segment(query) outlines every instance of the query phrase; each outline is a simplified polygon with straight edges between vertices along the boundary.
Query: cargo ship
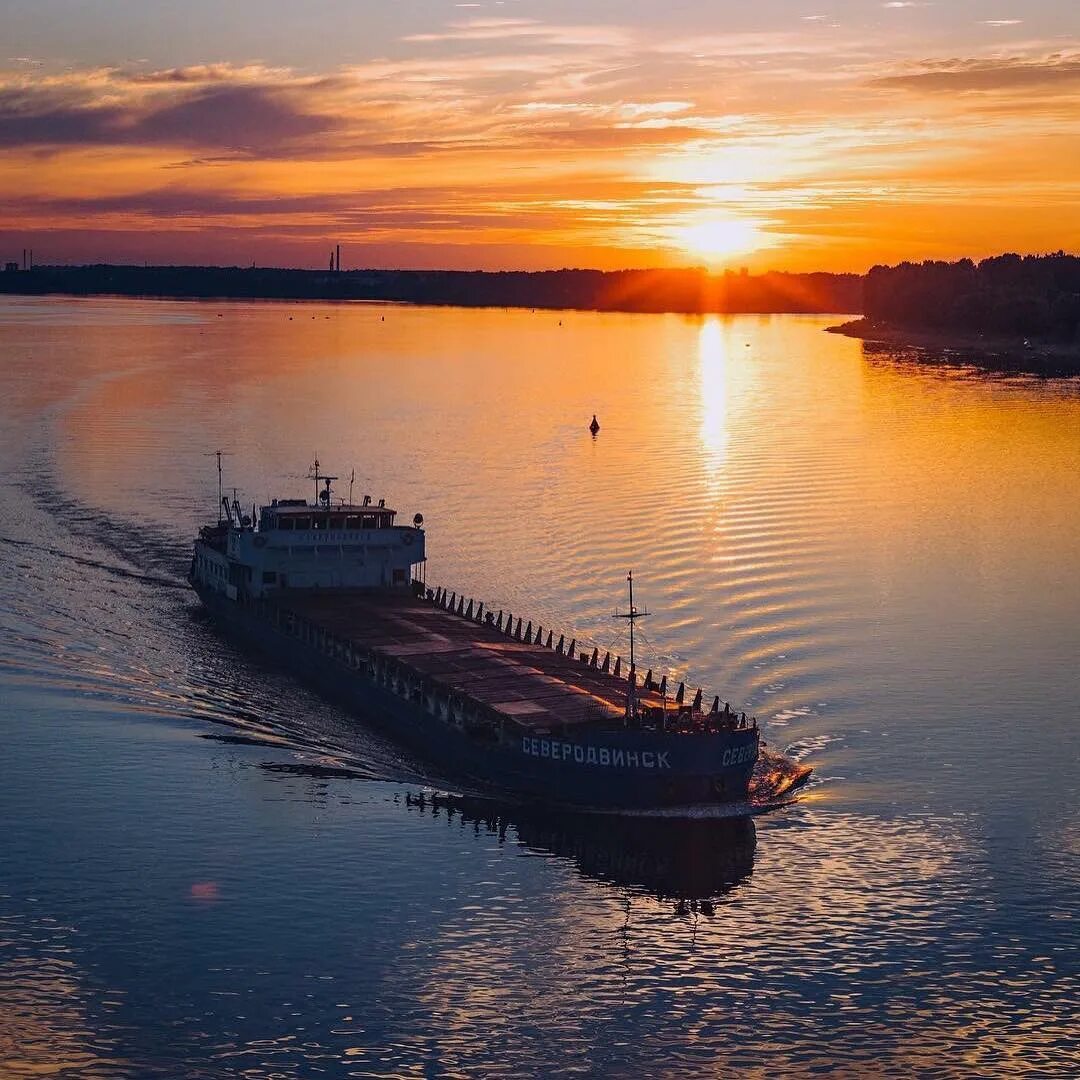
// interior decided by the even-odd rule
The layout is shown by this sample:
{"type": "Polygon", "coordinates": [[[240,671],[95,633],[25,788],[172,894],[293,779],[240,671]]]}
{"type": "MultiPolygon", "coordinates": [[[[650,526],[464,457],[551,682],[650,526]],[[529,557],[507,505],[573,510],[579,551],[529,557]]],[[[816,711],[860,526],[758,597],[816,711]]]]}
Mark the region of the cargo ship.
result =
{"type": "Polygon", "coordinates": [[[314,499],[275,499],[246,515],[236,498],[222,496],[219,457],[219,521],[199,529],[188,579],[206,608],[226,632],[258,650],[391,737],[436,769],[440,776],[500,795],[572,809],[646,810],[746,802],[761,743],[757,721],[714,697],[707,708],[702,690],[669,689],[667,679],[639,673],[634,643],[635,622],[649,613],[634,605],[632,573],[628,575],[629,605],[615,615],[629,624],[630,660],[579,648],[576,640],[444,588],[427,586],[426,537],[420,513],[404,526],[383,500],[340,501],[316,460],[314,499]]]}

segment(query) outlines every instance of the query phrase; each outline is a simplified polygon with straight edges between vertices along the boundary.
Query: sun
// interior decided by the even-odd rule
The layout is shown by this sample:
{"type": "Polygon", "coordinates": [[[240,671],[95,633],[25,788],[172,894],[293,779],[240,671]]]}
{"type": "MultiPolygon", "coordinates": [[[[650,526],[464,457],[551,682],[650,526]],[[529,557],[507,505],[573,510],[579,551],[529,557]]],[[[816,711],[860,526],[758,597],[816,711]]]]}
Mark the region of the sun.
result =
{"type": "Polygon", "coordinates": [[[674,227],[671,232],[672,242],[682,251],[702,259],[711,266],[721,265],[735,256],[746,254],[768,245],[758,221],[728,216],[709,216],[695,219],[687,224],[674,227]]]}

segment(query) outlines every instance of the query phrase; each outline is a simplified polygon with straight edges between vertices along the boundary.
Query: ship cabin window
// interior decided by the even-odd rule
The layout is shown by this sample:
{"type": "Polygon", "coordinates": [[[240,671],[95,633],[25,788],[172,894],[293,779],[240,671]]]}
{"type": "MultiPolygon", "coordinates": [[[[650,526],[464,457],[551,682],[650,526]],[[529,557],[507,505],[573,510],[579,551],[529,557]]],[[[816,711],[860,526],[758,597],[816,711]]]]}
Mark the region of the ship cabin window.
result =
{"type": "Polygon", "coordinates": [[[332,530],[341,530],[345,528],[345,517],[338,515],[329,517],[329,528],[332,530]]]}
{"type": "Polygon", "coordinates": [[[308,517],[297,517],[294,521],[294,529],[300,531],[306,531],[312,529],[311,519],[308,517]]]}
{"type": "Polygon", "coordinates": [[[346,519],[345,529],[356,530],[361,527],[361,519],[359,515],[349,515],[346,519]]]}
{"type": "Polygon", "coordinates": [[[390,527],[393,521],[393,513],[379,512],[372,514],[364,514],[361,520],[361,527],[367,529],[382,529],[390,527]]]}
{"type": "Polygon", "coordinates": [[[276,584],[277,576],[276,572],[272,571],[264,571],[262,574],[262,584],[276,584]]]}
{"type": "Polygon", "coordinates": [[[406,573],[404,569],[395,568],[393,571],[393,582],[395,585],[400,584],[404,584],[406,581],[406,573]]]}
{"type": "Polygon", "coordinates": [[[292,531],[295,526],[293,518],[288,516],[282,516],[275,519],[274,527],[281,530],[292,531]]]}

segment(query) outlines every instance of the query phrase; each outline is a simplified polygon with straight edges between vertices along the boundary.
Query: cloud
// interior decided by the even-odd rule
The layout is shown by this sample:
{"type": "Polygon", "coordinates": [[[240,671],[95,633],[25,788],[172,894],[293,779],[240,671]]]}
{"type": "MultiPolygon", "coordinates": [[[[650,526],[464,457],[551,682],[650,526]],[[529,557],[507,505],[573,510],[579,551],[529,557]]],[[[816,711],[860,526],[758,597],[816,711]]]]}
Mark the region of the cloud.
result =
{"type": "Polygon", "coordinates": [[[272,155],[337,129],[338,120],[306,110],[302,93],[294,89],[229,81],[220,76],[189,76],[179,71],[164,76],[126,79],[109,87],[110,93],[103,94],[94,72],[81,85],[55,81],[0,87],[0,147],[50,147],[78,145],[170,146],[272,155]],[[142,95],[138,90],[147,85],[181,87],[179,93],[142,95]]]}
{"type": "Polygon", "coordinates": [[[629,44],[634,37],[626,28],[607,25],[557,25],[526,18],[474,18],[466,21],[451,23],[444,31],[406,35],[402,40],[409,43],[486,42],[510,43],[517,41],[525,41],[533,45],[578,46],[602,46],[621,47],[629,44]]]}
{"type": "Polygon", "coordinates": [[[1080,88],[1080,54],[1055,53],[1039,58],[1016,57],[981,59],[953,59],[924,62],[914,71],[871,79],[872,85],[933,94],[942,93],[972,92],[976,93],[1025,91],[1044,88],[1056,89],[1080,88]]]}

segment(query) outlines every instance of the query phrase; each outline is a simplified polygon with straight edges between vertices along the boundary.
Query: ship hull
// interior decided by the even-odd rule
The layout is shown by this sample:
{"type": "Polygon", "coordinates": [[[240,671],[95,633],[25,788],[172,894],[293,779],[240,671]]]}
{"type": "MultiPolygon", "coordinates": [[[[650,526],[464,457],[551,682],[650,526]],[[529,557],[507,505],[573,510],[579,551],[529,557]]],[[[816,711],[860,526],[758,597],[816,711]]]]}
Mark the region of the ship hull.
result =
{"type": "Polygon", "coordinates": [[[744,803],[758,750],[757,730],[739,729],[719,733],[674,735],[643,731],[579,731],[569,734],[524,732],[502,743],[465,732],[372,678],[365,669],[351,666],[278,628],[250,605],[239,603],[195,580],[192,584],[213,619],[230,637],[248,645],[432,765],[441,777],[504,797],[511,795],[530,801],[582,809],[641,810],[724,804],[735,808],[744,803]]]}

